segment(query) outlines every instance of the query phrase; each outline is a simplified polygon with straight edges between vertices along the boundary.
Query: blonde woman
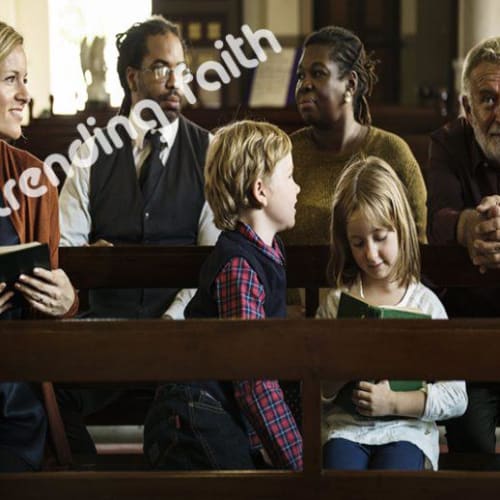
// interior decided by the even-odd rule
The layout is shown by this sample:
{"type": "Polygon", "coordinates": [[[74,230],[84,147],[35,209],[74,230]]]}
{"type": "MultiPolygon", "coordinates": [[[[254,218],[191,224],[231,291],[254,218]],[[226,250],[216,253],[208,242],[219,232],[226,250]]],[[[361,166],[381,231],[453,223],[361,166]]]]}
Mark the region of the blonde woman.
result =
{"type": "MultiPolygon", "coordinates": [[[[7,141],[18,139],[21,135],[21,124],[23,112],[30,100],[27,84],[27,67],[22,36],[5,23],[0,22],[0,206],[4,209],[0,218],[0,245],[12,245],[34,241],[49,244],[52,271],[35,268],[32,275],[21,275],[12,289],[5,283],[0,283],[0,319],[23,319],[34,315],[50,317],[68,317],[75,313],[78,307],[77,296],[66,274],[58,266],[59,233],[57,191],[43,174],[42,162],[27,152],[9,145],[7,141]],[[45,194],[37,197],[28,197],[19,190],[19,181],[22,174],[27,168],[35,168],[42,174],[37,185],[45,187],[45,194]],[[24,304],[18,305],[12,301],[15,290],[25,298],[24,304]],[[11,202],[12,194],[18,203],[11,202]]],[[[26,383],[1,382],[0,390],[0,471],[35,470],[39,468],[44,450],[47,425],[44,410],[36,387],[26,383]]]]}

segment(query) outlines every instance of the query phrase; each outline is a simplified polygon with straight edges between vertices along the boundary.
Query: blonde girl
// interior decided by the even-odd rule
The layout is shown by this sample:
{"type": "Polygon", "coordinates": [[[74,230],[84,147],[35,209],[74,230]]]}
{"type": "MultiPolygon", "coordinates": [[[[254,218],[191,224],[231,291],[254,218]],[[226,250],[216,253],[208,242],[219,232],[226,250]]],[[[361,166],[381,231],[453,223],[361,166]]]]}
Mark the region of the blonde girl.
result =
{"type": "MultiPolygon", "coordinates": [[[[341,291],[347,291],[375,305],[396,306],[417,309],[433,318],[447,319],[445,310],[436,295],[420,282],[420,255],[416,229],[404,187],[392,168],[383,160],[373,156],[356,160],[344,169],[334,193],[331,223],[331,258],[329,264],[329,273],[334,286],[318,309],[317,318],[336,318],[341,291]]],[[[323,450],[325,467],[336,469],[385,469],[418,470],[428,466],[436,470],[439,455],[438,432],[435,421],[459,416],[466,410],[467,400],[464,381],[454,381],[427,383],[421,390],[400,392],[392,391],[387,379],[376,382],[361,381],[356,384],[325,383],[324,390],[325,405],[324,416],[326,443],[323,450]],[[339,391],[350,391],[347,396],[354,404],[352,411],[335,403],[341,400],[339,391]]]]}

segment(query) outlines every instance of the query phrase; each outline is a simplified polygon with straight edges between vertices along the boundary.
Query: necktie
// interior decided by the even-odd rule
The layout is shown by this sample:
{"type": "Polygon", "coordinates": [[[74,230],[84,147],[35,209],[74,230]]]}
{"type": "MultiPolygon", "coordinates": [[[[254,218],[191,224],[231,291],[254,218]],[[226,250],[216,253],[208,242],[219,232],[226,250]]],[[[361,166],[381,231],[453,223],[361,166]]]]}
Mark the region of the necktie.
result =
{"type": "Polygon", "coordinates": [[[162,137],[160,133],[156,131],[147,133],[146,139],[151,143],[151,150],[142,167],[139,178],[139,182],[143,195],[144,199],[149,199],[153,192],[159,180],[163,167],[160,157],[160,152],[166,145],[166,143],[162,141],[162,137]]]}

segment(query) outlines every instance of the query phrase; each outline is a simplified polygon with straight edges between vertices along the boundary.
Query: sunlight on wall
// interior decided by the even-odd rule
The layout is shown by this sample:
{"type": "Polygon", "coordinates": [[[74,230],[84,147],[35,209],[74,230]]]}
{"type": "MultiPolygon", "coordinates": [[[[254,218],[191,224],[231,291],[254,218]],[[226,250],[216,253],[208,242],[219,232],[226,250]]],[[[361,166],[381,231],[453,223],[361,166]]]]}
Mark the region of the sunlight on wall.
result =
{"type": "MultiPolygon", "coordinates": [[[[49,21],[51,64],[51,92],[54,97],[53,111],[57,114],[71,114],[84,109],[87,98],[87,89],[80,56],[80,45],[85,36],[90,42],[96,36],[105,37],[104,59],[107,70],[105,89],[110,95],[110,106],[120,106],[123,94],[116,71],[117,52],[115,46],[115,35],[126,30],[135,22],[141,21],[151,15],[152,9],[151,0],[122,0],[118,1],[100,0],[49,0],[49,21]]],[[[91,81],[89,73],[87,71],[87,84],[91,81]]]]}

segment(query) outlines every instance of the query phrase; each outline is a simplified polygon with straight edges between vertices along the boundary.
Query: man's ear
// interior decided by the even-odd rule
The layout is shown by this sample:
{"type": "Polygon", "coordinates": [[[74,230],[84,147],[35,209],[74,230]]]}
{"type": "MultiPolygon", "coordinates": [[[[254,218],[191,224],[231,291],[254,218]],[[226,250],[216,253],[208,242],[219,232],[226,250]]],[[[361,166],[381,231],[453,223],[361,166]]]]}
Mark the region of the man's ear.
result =
{"type": "Polygon", "coordinates": [[[131,92],[136,92],[137,90],[137,71],[136,69],[129,66],[126,70],[126,77],[129,88],[131,92]]]}
{"type": "Polygon", "coordinates": [[[462,97],[462,105],[466,115],[467,120],[470,121],[471,113],[471,107],[468,96],[464,95],[462,97]]]}
{"type": "Polygon", "coordinates": [[[258,178],[253,184],[251,190],[252,195],[257,204],[259,208],[267,206],[267,189],[266,185],[262,179],[258,178]]]}

